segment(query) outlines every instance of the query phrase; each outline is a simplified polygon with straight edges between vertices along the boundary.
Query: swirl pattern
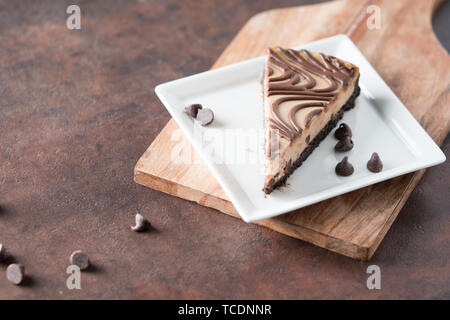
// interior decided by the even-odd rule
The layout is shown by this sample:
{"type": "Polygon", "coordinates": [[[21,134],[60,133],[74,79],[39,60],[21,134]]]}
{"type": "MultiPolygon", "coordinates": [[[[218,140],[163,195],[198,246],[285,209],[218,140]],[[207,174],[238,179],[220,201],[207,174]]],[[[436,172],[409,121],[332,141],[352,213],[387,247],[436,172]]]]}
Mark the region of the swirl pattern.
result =
{"type": "Polygon", "coordinates": [[[315,56],[306,50],[297,50],[278,48],[269,49],[266,70],[266,97],[281,95],[272,101],[271,108],[271,115],[268,124],[271,131],[277,130],[279,135],[291,141],[310,125],[312,119],[326,110],[328,104],[336,98],[339,86],[347,87],[349,81],[356,71],[346,66],[336,58],[321,53],[315,56]],[[281,105],[287,102],[299,102],[290,105],[287,116],[283,120],[280,111],[281,105]],[[296,118],[297,112],[308,108],[312,109],[306,115],[302,124],[296,118]]]}

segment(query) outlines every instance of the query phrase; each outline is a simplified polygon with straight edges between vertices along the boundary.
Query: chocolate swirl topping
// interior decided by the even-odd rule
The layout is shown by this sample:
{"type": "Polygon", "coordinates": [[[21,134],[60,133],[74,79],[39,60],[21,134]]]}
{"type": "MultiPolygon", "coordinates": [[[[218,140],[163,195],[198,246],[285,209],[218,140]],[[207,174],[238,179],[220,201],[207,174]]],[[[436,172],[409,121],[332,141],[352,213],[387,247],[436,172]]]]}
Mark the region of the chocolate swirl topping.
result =
{"type": "Polygon", "coordinates": [[[316,57],[306,50],[297,51],[290,49],[283,49],[279,47],[275,49],[269,49],[266,73],[267,75],[266,82],[266,97],[279,95],[283,95],[279,98],[274,100],[271,106],[271,117],[268,124],[271,131],[277,130],[278,134],[291,142],[297,136],[302,133],[303,129],[308,127],[314,117],[319,115],[326,109],[328,104],[336,98],[339,86],[347,87],[349,81],[355,72],[355,69],[347,67],[335,57],[325,55],[321,53],[316,57]],[[288,113],[288,121],[283,120],[280,113],[280,105],[290,101],[298,102],[291,107],[288,113]],[[313,108],[307,113],[303,125],[296,120],[296,113],[307,108],[313,108]],[[319,85],[317,82],[318,78],[323,79],[324,85],[319,85]],[[276,70],[279,75],[274,76],[276,70]]]}

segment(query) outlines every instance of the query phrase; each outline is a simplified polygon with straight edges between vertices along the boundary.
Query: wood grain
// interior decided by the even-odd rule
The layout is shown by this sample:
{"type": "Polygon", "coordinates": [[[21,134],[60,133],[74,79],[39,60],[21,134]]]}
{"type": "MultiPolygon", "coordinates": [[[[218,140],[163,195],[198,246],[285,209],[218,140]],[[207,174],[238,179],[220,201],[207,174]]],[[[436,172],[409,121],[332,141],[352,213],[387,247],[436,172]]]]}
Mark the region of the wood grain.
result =
{"type": "MultiPolygon", "coordinates": [[[[318,5],[272,10],[260,13],[249,20],[215,63],[214,68],[262,55],[266,47],[278,45],[288,47],[341,33],[348,34],[366,57],[425,129],[438,144],[442,143],[449,131],[450,107],[448,109],[450,80],[449,76],[450,58],[434,35],[431,24],[431,17],[440,0],[429,1],[413,0],[385,1],[369,1],[350,0],[332,2],[318,5]],[[376,4],[381,10],[381,29],[369,30],[366,24],[368,16],[367,7],[376,4]]],[[[423,174],[423,170],[371,186],[271,219],[257,223],[287,235],[298,238],[350,257],[365,260],[370,259],[423,174]]],[[[174,147],[189,145],[188,139],[181,135],[173,119],[166,126],[138,162],[135,169],[135,182],[213,208],[237,217],[236,211],[210,172],[194,152],[194,165],[176,164],[170,161],[174,147]]]]}

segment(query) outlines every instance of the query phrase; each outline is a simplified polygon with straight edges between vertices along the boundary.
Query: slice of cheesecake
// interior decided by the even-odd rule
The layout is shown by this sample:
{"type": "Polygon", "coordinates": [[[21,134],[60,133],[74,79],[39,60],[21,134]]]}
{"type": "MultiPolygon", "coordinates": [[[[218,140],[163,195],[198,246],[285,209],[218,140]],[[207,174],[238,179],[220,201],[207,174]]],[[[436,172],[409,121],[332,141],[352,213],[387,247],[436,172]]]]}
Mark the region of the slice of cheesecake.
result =
{"type": "Polygon", "coordinates": [[[284,184],[289,176],[312,152],[336,125],[342,117],[344,112],[354,107],[354,103],[361,90],[358,85],[359,75],[359,68],[350,63],[328,55],[302,50],[283,49],[278,47],[267,49],[263,80],[265,141],[265,182],[263,190],[267,195],[276,188],[284,184]]]}

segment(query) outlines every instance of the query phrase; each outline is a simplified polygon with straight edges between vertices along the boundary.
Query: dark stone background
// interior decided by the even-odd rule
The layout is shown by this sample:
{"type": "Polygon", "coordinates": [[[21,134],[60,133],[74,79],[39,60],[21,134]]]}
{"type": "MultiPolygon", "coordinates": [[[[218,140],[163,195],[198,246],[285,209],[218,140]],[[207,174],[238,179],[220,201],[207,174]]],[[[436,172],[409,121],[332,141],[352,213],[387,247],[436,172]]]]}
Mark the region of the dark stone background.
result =
{"type": "MultiPolygon", "coordinates": [[[[156,84],[208,69],[241,27],[251,16],[263,10],[309,3],[314,1],[272,0],[240,1],[201,0],[95,1],[0,1],[0,207],[0,240],[13,255],[15,260],[25,265],[29,278],[23,287],[15,287],[5,280],[6,264],[0,264],[0,299],[34,298],[291,298],[450,298],[449,244],[450,168],[448,162],[428,170],[397,219],[370,263],[356,261],[255,225],[251,225],[215,211],[135,184],[132,179],[134,164],[170,118],[153,93],[156,84]],[[82,275],[82,290],[68,290],[65,285],[69,254],[79,248],[88,253],[95,267],[82,275]],[[82,7],[82,31],[68,31],[65,26],[65,9],[74,2],[82,7]],[[382,271],[382,290],[370,291],[366,288],[366,269],[369,264],[378,264],[382,271]],[[154,232],[143,234],[131,233],[130,226],[137,211],[147,216],[156,228],[154,232]]],[[[437,15],[435,26],[447,47],[449,43],[449,4],[437,15]]],[[[448,137],[442,148],[448,156],[450,147],[448,137]]]]}

